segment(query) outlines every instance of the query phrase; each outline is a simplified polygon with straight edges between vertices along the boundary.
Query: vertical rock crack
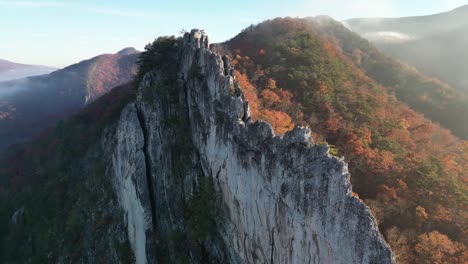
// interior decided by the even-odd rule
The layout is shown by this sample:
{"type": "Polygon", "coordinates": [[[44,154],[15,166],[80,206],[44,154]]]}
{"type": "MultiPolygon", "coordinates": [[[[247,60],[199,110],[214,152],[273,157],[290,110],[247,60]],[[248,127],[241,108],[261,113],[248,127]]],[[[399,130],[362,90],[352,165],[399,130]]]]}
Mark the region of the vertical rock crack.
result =
{"type": "Polygon", "coordinates": [[[145,122],[144,115],[140,108],[136,106],[138,120],[141,128],[143,132],[143,137],[144,141],[143,150],[145,163],[146,173],[146,178],[148,187],[149,199],[151,211],[151,220],[153,227],[153,232],[157,231],[156,205],[155,202],[155,195],[152,177],[152,168],[151,164],[149,147],[148,130],[145,122]]]}

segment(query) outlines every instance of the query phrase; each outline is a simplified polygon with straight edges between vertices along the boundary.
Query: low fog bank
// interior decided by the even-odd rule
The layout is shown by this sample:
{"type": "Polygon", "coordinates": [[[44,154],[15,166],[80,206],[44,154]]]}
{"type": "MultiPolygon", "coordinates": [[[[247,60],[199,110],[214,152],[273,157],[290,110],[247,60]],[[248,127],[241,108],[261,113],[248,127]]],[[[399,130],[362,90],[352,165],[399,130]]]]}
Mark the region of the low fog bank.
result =
{"type": "Polygon", "coordinates": [[[57,69],[45,67],[32,67],[30,68],[14,69],[5,71],[0,73],[0,82],[14,80],[23,78],[27,77],[36,76],[47,74],[48,74],[56,70],[57,69]]]}
{"type": "Polygon", "coordinates": [[[0,99],[4,99],[6,97],[16,94],[20,92],[23,92],[31,88],[31,82],[29,78],[21,78],[23,79],[19,79],[12,81],[10,81],[0,82],[0,99]]]}
{"type": "Polygon", "coordinates": [[[363,36],[364,37],[374,42],[382,42],[397,43],[401,43],[409,41],[418,39],[418,37],[416,36],[411,36],[407,34],[399,32],[391,31],[379,31],[377,32],[370,32],[362,34],[363,36]]]}

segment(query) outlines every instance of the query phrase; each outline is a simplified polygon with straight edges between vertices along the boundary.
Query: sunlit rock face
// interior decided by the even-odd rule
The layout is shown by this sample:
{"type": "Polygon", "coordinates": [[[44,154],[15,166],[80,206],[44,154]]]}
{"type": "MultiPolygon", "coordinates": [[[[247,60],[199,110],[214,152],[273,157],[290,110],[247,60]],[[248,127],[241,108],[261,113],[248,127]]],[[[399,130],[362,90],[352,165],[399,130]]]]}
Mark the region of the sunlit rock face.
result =
{"type": "Polygon", "coordinates": [[[161,88],[164,77],[162,72],[156,70],[147,73],[140,84],[136,102],[129,104],[122,112],[118,124],[107,130],[103,143],[104,155],[107,162],[107,172],[113,179],[113,190],[118,198],[136,263],[161,263],[179,260],[181,254],[187,254],[187,261],[194,263],[393,263],[392,254],[379,232],[375,221],[368,208],[352,195],[347,165],[343,160],[330,156],[328,146],[312,144],[311,130],[300,127],[281,136],[275,135],[269,123],[251,121],[248,104],[235,81],[229,60],[209,50],[208,38],[202,31],[193,30],[176,41],[177,51],[174,55],[174,80],[170,97],[164,96],[161,88]],[[207,210],[200,208],[189,208],[205,178],[213,182],[213,198],[222,216],[215,218],[208,237],[200,240],[184,240],[184,253],[172,248],[174,234],[191,236],[195,227],[186,211],[207,210]]]}

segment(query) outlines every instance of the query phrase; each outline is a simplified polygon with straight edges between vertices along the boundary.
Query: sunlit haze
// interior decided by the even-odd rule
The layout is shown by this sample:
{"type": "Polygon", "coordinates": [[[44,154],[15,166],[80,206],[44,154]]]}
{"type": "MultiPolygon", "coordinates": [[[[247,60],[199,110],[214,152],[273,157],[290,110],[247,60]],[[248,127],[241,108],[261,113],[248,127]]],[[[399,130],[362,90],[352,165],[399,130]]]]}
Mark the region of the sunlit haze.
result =
{"type": "Polygon", "coordinates": [[[322,1],[310,0],[247,1],[241,0],[233,2],[209,1],[96,1],[85,0],[65,1],[30,1],[2,0],[0,4],[0,31],[2,35],[0,43],[0,58],[22,63],[46,65],[56,67],[63,67],[102,53],[113,53],[125,47],[134,47],[140,50],[157,36],[177,34],[181,29],[189,29],[195,27],[203,28],[208,32],[214,42],[220,42],[232,37],[243,28],[270,18],[281,16],[305,16],[328,15],[339,20],[355,17],[388,17],[432,14],[447,11],[467,3],[467,0],[436,0],[428,1],[418,0],[414,1],[400,0],[359,0],[355,1],[339,0],[322,1]]]}

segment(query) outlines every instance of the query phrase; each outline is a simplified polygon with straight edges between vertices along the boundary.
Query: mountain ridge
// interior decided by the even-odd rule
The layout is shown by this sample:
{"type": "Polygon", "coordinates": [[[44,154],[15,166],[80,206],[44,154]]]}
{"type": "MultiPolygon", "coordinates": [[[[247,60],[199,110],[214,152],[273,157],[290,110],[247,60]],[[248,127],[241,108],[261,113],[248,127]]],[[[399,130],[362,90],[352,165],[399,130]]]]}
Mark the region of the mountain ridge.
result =
{"type": "MultiPolygon", "coordinates": [[[[64,171],[48,169],[46,174],[38,175],[38,184],[33,185],[33,191],[21,193],[21,188],[11,193],[0,193],[17,197],[13,210],[0,215],[17,214],[19,219],[41,214],[41,207],[48,207],[45,225],[32,221],[15,221],[9,232],[0,224],[0,233],[6,233],[9,242],[3,241],[7,260],[19,252],[27,259],[55,261],[110,260],[117,262],[124,260],[137,263],[177,263],[187,261],[195,263],[243,263],[264,262],[287,263],[331,261],[335,263],[393,263],[392,253],[383,240],[368,208],[352,195],[346,164],[341,160],[328,154],[329,146],[313,144],[309,128],[297,128],[281,136],[276,136],[268,123],[250,120],[249,107],[235,79],[228,59],[209,50],[208,38],[201,31],[193,30],[182,38],[160,37],[141,56],[141,69],[151,69],[144,73],[137,91],[130,92],[132,96],[118,96],[122,89],[115,89],[86,108],[85,112],[95,107],[117,107],[109,122],[93,123],[102,127],[86,144],[80,141],[79,132],[89,130],[79,123],[90,121],[86,116],[77,116],[79,122],[60,125],[49,139],[58,143],[51,147],[60,153],[49,165],[68,168],[64,171]],[[40,200],[47,204],[35,209],[34,200],[21,198],[30,195],[51,197],[40,200]],[[76,238],[80,243],[72,243],[68,240],[58,249],[60,237],[76,238]],[[100,103],[116,96],[123,99],[123,103],[105,104],[100,103]],[[54,192],[47,189],[63,188],[68,191],[71,185],[76,192],[54,192]],[[82,210],[95,212],[92,217],[83,217],[82,210]],[[30,253],[28,243],[36,245],[36,250],[30,253]],[[77,155],[83,159],[69,162],[77,155]],[[24,234],[31,239],[20,239],[24,234]],[[46,239],[48,243],[35,244],[46,239]],[[92,247],[97,240],[99,248],[92,247]],[[59,236],[47,237],[51,233],[59,236]],[[261,207],[254,201],[261,201],[261,207]]],[[[32,166],[42,159],[40,153],[32,166]]],[[[91,117],[106,113],[99,111],[91,117]]],[[[21,168],[26,175],[28,168],[21,168]]]]}
{"type": "Polygon", "coordinates": [[[468,139],[468,127],[464,125],[468,120],[464,120],[468,113],[468,96],[448,84],[433,77],[433,75],[425,75],[416,69],[393,58],[381,52],[368,41],[346,28],[341,24],[330,19],[327,23],[322,23],[323,28],[336,39],[346,55],[360,68],[370,77],[377,81],[377,82],[393,91],[399,100],[409,105],[411,108],[424,115],[433,121],[439,123],[444,127],[451,130],[454,134],[463,139],[468,139]],[[459,118],[463,119],[461,122],[459,118]]]}
{"type": "Polygon", "coordinates": [[[41,130],[70,115],[109,91],[114,87],[131,81],[136,71],[136,63],[139,53],[134,50],[124,50],[126,53],[116,54],[105,54],[94,57],[69,66],[46,75],[30,77],[18,80],[0,82],[0,150],[11,144],[26,142],[41,130]]]}
{"type": "Polygon", "coordinates": [[[17,63],[7,60],[0,59],[0,81],[7,81],[11,80],[24,78],[26,77],[47,74],[56,70],[56,68],[46,66],[38,65],[33,65],[17,63]]]}
{"type": "Polygon", "coordinates": [[[387,54],[404,62],[414,66],[422,72],[435,77],[449,84],[466,95],[468,94],[468,81],[465,76],[468,66],[464,61],[466,60],[464,51],[468,40],[464,37],[467,33],[468,23],[464,21],[468,13],[468,4],[454,10],[438,14],[418,17],[412,17],[372,19],[355,19],[345,20],[344,24],[354,31],[369,39],[381,50],[387,54]],[[388,41],[392,39],[390,32],[401,34],[399,35],[393,34],[393,38],[400,37],[406,37],[399,41],[388,41]],[[384,37],[386,32],[387,38],[384,37]]]}
{"type": "Polygon", "coordinates": [[[46,68],[57,69],[52,67],[43,65],[37,65],[21,63],[17,63],[9,60],[1,59],[0,60],[0,72],[5,69],[10,68],[17,66],[21,66],[34,67],[34,66],[38,67],[42,67],[46,68]]]}

